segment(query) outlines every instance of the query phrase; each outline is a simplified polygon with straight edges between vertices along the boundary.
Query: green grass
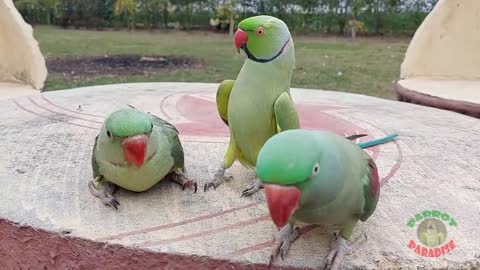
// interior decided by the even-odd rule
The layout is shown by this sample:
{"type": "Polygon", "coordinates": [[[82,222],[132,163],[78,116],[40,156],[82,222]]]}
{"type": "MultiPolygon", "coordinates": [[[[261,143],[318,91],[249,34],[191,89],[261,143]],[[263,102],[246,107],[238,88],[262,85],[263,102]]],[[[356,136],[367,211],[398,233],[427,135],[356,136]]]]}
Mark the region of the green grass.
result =
{"type": "MultiPolygon", "coordinates": [[[[238,55],[234,49],[232,39],[227,35],[202,32],[146,32],[102,31],[66,30],[42,26],[35,28],[34,33],[46,58],[68,56],[125,54],[160,55],[169,56],[178,55],[200,58],[204,63],[203,68],[194,69],[164,70],[149,76],[102,76],[76,81],[68,80],[61,74],[49,74],[46,86],[47,90],[52,90],[91,85],[130,82],[155,81],[220,82],[225,79],[234,79],[238,73],[245,58],[244,54],[238,55]]],[[[292,87],[298,87],[341,91],[358,93],[385,98],[393,99],[392,81],[398,79],[401,62],[408,44],[409,39],[360,39],[355,43],[343,38],[329,38],[294,36],[297,66],[292,79],[292,87]]]]}

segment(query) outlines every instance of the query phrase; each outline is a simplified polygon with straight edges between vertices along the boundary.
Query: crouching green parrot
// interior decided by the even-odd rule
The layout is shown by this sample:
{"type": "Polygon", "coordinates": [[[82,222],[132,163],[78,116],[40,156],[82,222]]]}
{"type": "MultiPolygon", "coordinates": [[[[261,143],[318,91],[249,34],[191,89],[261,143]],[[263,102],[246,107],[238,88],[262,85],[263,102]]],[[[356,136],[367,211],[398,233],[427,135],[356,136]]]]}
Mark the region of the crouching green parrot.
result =
{"type": "Polygon", "coordinates": [[[297,129],[282,132],[274,136],[267,141],[258,156],[256,171],[264,186],[269,211],[273,221],[280,230],[275,238],[275,245],[270,260],[270,265],[279,254],[283,257],[287,252],[291,243],[298,237],[299,233],[298,227],[294,229],[295,222],[301,222],[309,224],[331,225],[340,230],[340,234],[332,246],[325,263],[326,269],[337,269],[345,255],[354,251],[366,238],[355,241],[353,245],[348,245],[354,227],[359,220],[366,221],[375,210],[379,197],[380,188],[379,177],[375,163],[371,157],[361,149],[390,141],[398,135],[394,134],[377,140],[356,144],[341,136],[328,132],[312,131],[297,129]]]}
{"type": "MultiPolygon", "coordinates": [[[[212,187],[216,189],[225,179],[225,171],[237,160],[244,166],[248,168],[255,168],[258,154],[264,143],[272,136],[280,131],[299,128],[299,119],[290,95],[290,82],[295,62],[294,45],[287,25],[279,19],[269,16],[254,16],[240,22],[234,38],[234,44],[238,50],[242,49],[246,53],[247,58],[236,80],[226,80],[221,83],[218,89],[216,99],[218,113],[225,124],[229,126],[230,134],[230,141],[222,163],[216,173],[213,180],[205,184],[204,189],[205,191],[212,187]]],[[[261,188],[261,182],[256,178],[249,187],[243,191],[242,195],[247,196],[252,195],[261,188]]]]}
{"type": "Polygon", "coordinates": [[[132,107],[116,111],[108,116],[95,140],[92,158],[93,181],[89,181],[88,186],[91,193],[96,197],[100,198],[103,203],[118,209],[119,202],[114,196],[114,191],[119,187],[136,192],[146,191],[165,178],[172,180],[185,187],[193,187],[197,191],[197,183],[184,176],[184,152],[178,136],[178,130],[171,124],[154,115],[145,113],[132,107]]]}

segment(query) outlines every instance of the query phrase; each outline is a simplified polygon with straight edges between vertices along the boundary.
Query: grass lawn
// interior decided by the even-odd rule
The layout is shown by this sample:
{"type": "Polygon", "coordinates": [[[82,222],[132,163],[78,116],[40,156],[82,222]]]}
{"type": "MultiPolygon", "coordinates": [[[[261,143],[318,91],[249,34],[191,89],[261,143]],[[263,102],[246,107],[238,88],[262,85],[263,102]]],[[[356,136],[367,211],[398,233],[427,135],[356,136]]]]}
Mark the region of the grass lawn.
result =
{"type": "MultiPolygon", "coordinates": [[[[130,54],[176,56],[187,56],[200,59],[204,63],[201,68],[179,69],[162,69],[148,76],[138,75],[133,76],[111,75],[102,75],[74,80],[68,79],[60,73],[50,73],[46,85],[46,90],[62,89],[80,86],[128,82],[165,81],[220,82],[225,79],[234,79],[238,73],[245,58],[245,54],[238,55],[234,48],[232,39],[227,35],[202,32],[147,32],[103,31],[65,30],[57,28],[39,26],[34,28],[34,33],[46,58],[69,56],[96,56],[120,54],[130,54]]],[[[292,80],[292,87],[310,88],[351,92],[386,98],[393,99],[392,81],[398,79],[401,62],[408,44],[409,39],[360,39],[354,44],[347,39],[294,36],[297,63],[292,80]]]]}

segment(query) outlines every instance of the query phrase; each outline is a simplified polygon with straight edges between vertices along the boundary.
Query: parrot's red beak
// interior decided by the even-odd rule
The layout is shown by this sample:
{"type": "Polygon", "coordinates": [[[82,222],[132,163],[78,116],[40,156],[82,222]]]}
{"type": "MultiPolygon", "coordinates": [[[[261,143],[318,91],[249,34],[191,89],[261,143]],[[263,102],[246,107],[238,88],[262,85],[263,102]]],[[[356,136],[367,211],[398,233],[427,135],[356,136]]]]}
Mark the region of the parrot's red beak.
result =
{"type": "Polygon", "coordinates": [[[238,52],[240,52],[240,48],[246,44],[248,39],[248,36],[246,32],[239,28],[236,32],[234,38],[235,47],[236,47],[238,52]]]}
{"type": "Polygon", "coordinates": [[[126,159],[129,164],[136,165],[139,169],[143,165],[145,158],[147,148],[148,138],[145,134],[137,135],[123,139],[121,145],[126,159]]]}
{"type": "Polygon", "coordinates": [[[268,207],[272,219],[275,224],[279,229],[285,226],[292,215],[298,206],[301,194],[301,191],[297,187],[291,186],[284,186],[269,184],[265,184],[264,188],[267,200],[268,207]]]}

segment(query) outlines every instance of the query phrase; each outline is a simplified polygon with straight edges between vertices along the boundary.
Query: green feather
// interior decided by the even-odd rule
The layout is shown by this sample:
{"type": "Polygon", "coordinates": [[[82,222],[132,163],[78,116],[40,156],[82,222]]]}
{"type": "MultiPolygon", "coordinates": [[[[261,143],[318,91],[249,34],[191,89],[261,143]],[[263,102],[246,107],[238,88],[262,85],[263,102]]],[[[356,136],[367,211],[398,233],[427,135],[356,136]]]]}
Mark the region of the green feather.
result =
{"type": "Polygon", "coordinates": [[[134,108],[125,108],[117,111],[111,114],[107,119],[105,125],[106,129],[110,132],[115,136],[120,137],[127,137],[148,132],[152,129],[152,124],[150,120],[146,114],[134,108]]]}

